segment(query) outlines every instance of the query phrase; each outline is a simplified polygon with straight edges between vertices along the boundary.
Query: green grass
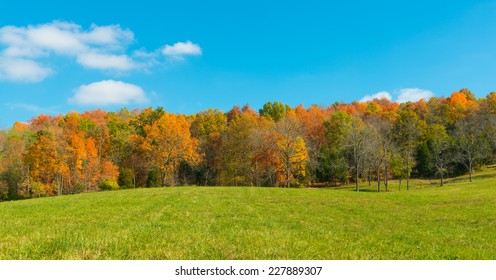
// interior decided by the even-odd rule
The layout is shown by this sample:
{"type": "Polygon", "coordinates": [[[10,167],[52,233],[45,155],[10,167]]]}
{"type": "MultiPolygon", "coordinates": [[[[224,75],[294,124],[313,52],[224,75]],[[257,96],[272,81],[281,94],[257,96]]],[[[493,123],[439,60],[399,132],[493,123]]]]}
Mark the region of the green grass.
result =
{"type": "Polygon", "coordinates": [[[463,178],[452,179],[445,187],[435,187],[436,181],[414,181],[418,188],[408,191],[397,191],[397,182],[392,182],[391,192],[375,193],[373,184],[369,189],[364,182],[364,192],[353,192],[352,187],[337,189],[292,189],[241,187],[187,187],[128,190],[85,194],[0,203],[0,259],[496,259],[496,180],[493,169],[480,174],[472,184],[463,178]]]}

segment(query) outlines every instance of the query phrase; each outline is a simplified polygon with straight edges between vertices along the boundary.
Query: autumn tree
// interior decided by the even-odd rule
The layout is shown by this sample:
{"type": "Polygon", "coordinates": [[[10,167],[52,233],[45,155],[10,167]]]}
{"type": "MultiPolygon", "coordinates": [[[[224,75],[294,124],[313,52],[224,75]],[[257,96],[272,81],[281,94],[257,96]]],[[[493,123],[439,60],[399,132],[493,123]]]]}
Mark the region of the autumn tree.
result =
{"type": "Polygon", "coordinates": [[[421,121],[418,117],[413,111],[409,110],[402,110],[399,114],[398,118],[395,123],[393,128],[394,138],[396,144],[398,148],[399,153],[403,159],[406,167],[406,180],[407,190],[409,190],[409,180],[410,176],[413,166],[414,157],[417,147],[422,140],[423,130],[424,125],[425,127],[425,122],[421,121]]]}
{"type": "Polygon", "coordinates": [[[352,119],[351,126],[347,132],[346,136],[345,145],[346,149],[345,150],[349,163],[349,168],[352,172],[355,179],[355,186],[357,193],[359,190],[359,181],[360,173],[365,170],[367,163],[371,160],[374,145],[370,142],[376,141],[370,126],[362,122],[361,118],[353,117],[352,119]]]}
{"type": "Polygon", "coordinates": [[[291,111],[291,107],[289,105],[281,103],[282,102],[273,101],[275,102],[268,102],[264,104],[262,109],[259,110],[260,115],[265,116],[263,117],[269,118],[276,122],[280,120],[285,117],[288,112],[291,111]]]}
{"type": "Polygon", "coordinates": [[[198,163],[200,159],[200,155],[198,152],[198,140],[191,137],[190,130],[190,125],[187,121],[184,115],[179,115],[164,113],[161,117],[150,125],[146,125],[144,129],[146,136],[143,145],[144,150],[148,153],[151,162],[159,168],[162,176],[161,181],[163,186],[168,183],[174,185],[176,178],[176,172],[180,162],[183,161],[192,164],[198,163]]]}
{"type": "Polygon", "coordinates": [[[203,185],[218,184],[220,179],[222,156],[222,146],[221,135],[225,130],[227,126],[227,116],[217,109],[208,109],[208,110],[200,112],[194,115],[191,126],[191,135],[194,137],[199,139],[199,147],[201,152],[204,156],[204,160],[199,164],[198,169],[200,180],[203,185]]]}
{"type": "Polygon", "coordinates": [[[353,116],[344,111],[340,110],[330,115],[329,120],[324,122],[325,132],[325,143],[321,149],[319,160],[320,162],[320,168],[318,172],[323,181],[333,181],[346,182],[348,177],[348,162],[344,155],[346,147],[346,140],[351,129],[353,121],[353,116]]]}
{"type": "Polygon", "coordinates": [[[317,178],[317,173],[320,168],[320,162],[319,158],[321,155],[321,149],[325,146],[326,142],[324,122],[328,114],[320,107],[314,105],[305,110],[301,105],[295,108],[295,113],[297,118],[300,123],[302,130],[302,137],[304,138],[307,148],[309,157],[308,164],[310,182],[315,182],[317,178]]]}
{"type": "Polygon", "coordinates": [[[7,186],[7,195],[8,199],[15,199],[21,197],[30,197],[32,193],[29,178],[29,167],[25,164],[24,159],[26,153],[27,147],[29,147],[34,140],[35,137],[33,132],[29,130],[27,124],[16,122],[11,129],[7,133],[5,141],[4,139],[3,156],[2,163],[4,170],[2,177],[3,180],[7,186]]]}
{"type": "Polygon", "coordinates": [[[229,122],[227,127],[222,135],[222,149],[223,149],[221,178],[222,183],[235,186],[242,185],[250,185],[252,182],[252,166],[251,157],[252,153],[251,138],[252,131],[257,128],[258,122],[258,115],[252,109],[246,109],[238,114],[229,122]]]}
{"type": "Polygon", "coordinates": [[[480,121],[477,117],[477,115],[471,115],[458,121],[455,127],[454,136],[456,143],[456,158],[458,161],[466,166],[469,172],[469,177],[471,183],[474,167],[488,157],[490,153],[490,146],[484,134],[483,127],[479,125],[480,121]]]}
{"type": "Polygon", "coordinates": [[[449,97],[445,99],[444,110],[446,113],[445,118],[447,125],[452,125],[456,123],[460,119],[466,116],[477,108],[477,104],[471,92],[465,89],[465,90],[455,92],[449,97]]]}
{"type": "Polygon", "coordinates": [[[251,156],[250,154],[252,165],[254,185],[259,186],[264,185],[273,186],[277,183],[278,179],[277,175],[279,170],[282,170],[278,157],[277,135],[275,129],[273,121],[263,118],[257,129],[252,130],[250,136],[251,156]]]}
{"type": "Polygon", "coordinates": [[[368,122],[371,140],[368,144],[371,148],[370,159],[371,166],[375,173],[378,192],[381,192],[381,171],[384,177],[384,184],[388,192],[388,185],[389,167],[392,157],[392,155],[395,151],[392,132],[392,124],[390,121],[375,117],[369,120],[368,122]]]}
{"type": "Polygon", "coordinates": [[[444,126],[439,124],[435,124],[430,127],[428,132],[429,136],[428,144],[429,144],[436,173],[440,176],[440,185],[443,186],[444,184],[444,176],[447,172],[447,167],[449,163],[453,160],[453,156],[450,150],[450,144],[451,140],[444,126]]]}
{"type": "Polygon", "coordinates": [[[306,164],[308,161],[308,154],[306,146],[301,134],[301,128],[297,120],[294,116],[288,116],[277,123],[275,128],[276,136],[277,153],[285,186],[289,188],[295,177],[305,177],[305,172],[306,164]]]}

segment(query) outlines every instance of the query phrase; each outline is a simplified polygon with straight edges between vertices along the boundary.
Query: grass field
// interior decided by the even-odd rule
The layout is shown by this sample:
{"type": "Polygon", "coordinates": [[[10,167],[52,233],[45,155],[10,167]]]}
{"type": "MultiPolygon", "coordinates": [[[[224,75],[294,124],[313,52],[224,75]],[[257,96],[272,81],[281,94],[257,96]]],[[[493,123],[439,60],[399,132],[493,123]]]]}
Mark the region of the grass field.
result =
{"type": "Polygon", "coordinates": [[[359,193],[353,192],[352,188],[330,189],[294,189],[239,187],[185,187],[113,191],[0,203],[0,259],[496,259],[496,172],[490,170],[477,176],[472,184],[463,178],[453,180],[443,187],[434,187],[435,182],[415,181],[417,187],[430,186],[407,191],[397,191],[397,185],[391,187],[392,192],[372,193],[373,186],[359,193]]]}

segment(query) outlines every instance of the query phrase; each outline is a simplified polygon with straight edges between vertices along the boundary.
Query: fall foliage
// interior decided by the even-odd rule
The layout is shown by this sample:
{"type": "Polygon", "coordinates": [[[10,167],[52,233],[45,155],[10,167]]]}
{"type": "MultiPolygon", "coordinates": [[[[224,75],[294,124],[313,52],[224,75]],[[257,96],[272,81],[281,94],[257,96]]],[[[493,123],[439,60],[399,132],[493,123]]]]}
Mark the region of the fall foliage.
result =
{"type": "Polygon", "coordinates": [[[16,122],[11,129],[0,131],[0,200],[68,194],[122,188],[183,185],[276,186],[336,185],[353,182],[357,189],[360,180],[375,180],[379,191],[392,178],[405,179],[407,189],[409,177],[439,178],[443,185],[445,177],[464,173],[471,174],[475,168],[494,162],[496,151],[496,93],[489,93],[486,98],[477,99],[468,89],[461,89],[448,96],[399,104],[386,99],[376,99],[365,102],[337,102],[329,106],[291,107],[280,102],[268,102],[258,112],[247,105],[243,107],[235,106],[228,112],[212,109],[189,115],[167,113],[162,107],[108,112],[99,109],[82,113],[72,112],[60,116],[38,115],[26,123],[16,122]]]}

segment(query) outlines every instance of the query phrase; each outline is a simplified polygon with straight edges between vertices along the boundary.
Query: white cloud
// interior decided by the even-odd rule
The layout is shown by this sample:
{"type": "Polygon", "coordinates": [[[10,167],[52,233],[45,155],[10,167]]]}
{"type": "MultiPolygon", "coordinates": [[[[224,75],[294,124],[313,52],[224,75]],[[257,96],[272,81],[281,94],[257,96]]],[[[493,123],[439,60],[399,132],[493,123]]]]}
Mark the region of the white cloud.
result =
{"type": "Polygon", "coordinates": [[[14,57],[35,58],[47,55],[45,54],[47,53],[39,49],[27,46],[26,47],[10,46],[3,50],[3,51],[0,55],[3,57],[14,57]]]}
{"type": "Polygon", "coordinates": [[[86,53],[78,56],[77,59],[78,63],[88,68],[100,69],[105,70],[105,69],[112,70],[118,70],[122,71],[134,69],[138,66],[133,60],[126,55],[99,54],[97,53],[86,53]]]}
{"type": "Polygon", "coordinates": [[[415,102],[424,99],[426,100],[433,96],[433,92],[429,90],[422,89],[416,88],[406,88],[399,90],[399,95],[396,101],[400,103],[411,102],[415,102]]]}
{"type": "Polygon", "coordinates": [[[69,102],[78,105],[96,105],[100,106],[115,105],[127,105],[131,103],[144,103],[148,101],[142,88],[133,84],[125,83],[121,81],[107,80],[102,81],[80,86],[79,88],[75,90],[75,94],[73,98],[69,99],[69,102]]]}
{"type": "Polygon", "coordinates": [[[34,61],[27,59],[16,58],[0,57],[0,80],[5,80],[19,82],[38,82],[44,79],[48,76],[54,72],[49,68],[43,67],[34,61]]]}
{"type": "Polygon", "coordinates": [[[382,91],[372,95],[367,95],[360,99],[360,102],[364,102],[371,101],[375,99],[381,99],[386,98],[384,99],[392,100],[392,97],[390,93],[386,91],[382,91]]]}
{"type": "Polygon", "coordinates": [[[51,23],[36,25],[28,25],[27,27],[5,26],[0,29],[0,43],[6,45],[11,48],[38,51],[49,51],[57,54],[72,55],[76,55],[90,51],[94,48],[100,48],[113,50],[116,49],[121,49],[134,40],[134,34],[128,29],[124,30],[119,25],[99,26],[93,24],[90,30],[83,30],[81,26],[73,23],[55,21],[51,23]]]}
{"type": "Polygon", "coordinates": [[[171,46],[167,45],[162,49],[162,53],[165,55],[175,59],[179,59],[182,60],[184,56],[189,55],[196,55],[194,56],[202,55],[202,51],[201,47],[197,44],[195,44],[190,41],[185,41],[187,42],[178,42],[171,46]]]}
{"type": "Polygon", "coordinates": [[[93,24],[91,27],[92,31],[80,34],[79,38],[86,43],[91,44],[103,45],[112,46],[120,46],[128,44],[134,40],[134,34],[128,29],[123,30],[119,25],[99,26],[93,24]]]}
{"type": "Polygon", "coordinates": [[[39,26],[30,26],[24,30],[23,39],[28,46],[33,46],[52,51],[59,54],[75,54],[86,51],[88,48],[82,41],[78,39],[77,35],[79,32],[79,27],[72,25],[46,24],[39,26]]]}
{"type": "Polygon", "coordinates": [[[36,113],[55,114],[59,113],[58,112],[57,110],[58,106],[44,107],[42,107],[37,105],[25,103],[7,103],[3,105],[7,106],[10,110],[19,110],[19,109],[36,113]]]}
{"type": "Polygon", "coordinates": [[[0,70],[3,80],[18,81],[22,80],[34,82],[41,81],[54,70],[42,67],[37,60],[42,57],[46,60],[56,56],[74,59],[79,64],[87,68],[102,70],[109,70],[121,72],[139,69],[145,71],[161,62],[157,60],[161,52],[172,60],[183,60],[186,55],[201,55],[202,51],[199,45],[195,44],[190,41],[180,42],[149,52],[142,48],[136,51],[128,50],[128,46],[135,41],[133,32],[128,29],[124,29],[117,25],[100,26],[93,24],[86,30],[80,25],[69,22],[54,21],[45,24],[22,26],[6,26],[0,27],[0,47],[5,46],[0,51],[0,59],[5,61],[15,59],[17,63],[6,70],[0,70]],[[25,73],[21,73],[23,68],[14,66],[25,65],[25,73]]]}
{"type": "MultiPolygon", "coordinates": [[[[415,88],[406,88],[395,91],[399,94],[397,99],[393,101],[400,103],[411,102],[415,102],[424,99],[426,100],[433,96],[432,91],[423,89],[415,88]]],[[[360,102],[364,102],[371,101],[376,98],[378,99],[385,98],[392,101],[393,100],[392,96],[389,92],[385,91],[381,91],[373,95],[367,95],[360,99],[360,102]]]]}

